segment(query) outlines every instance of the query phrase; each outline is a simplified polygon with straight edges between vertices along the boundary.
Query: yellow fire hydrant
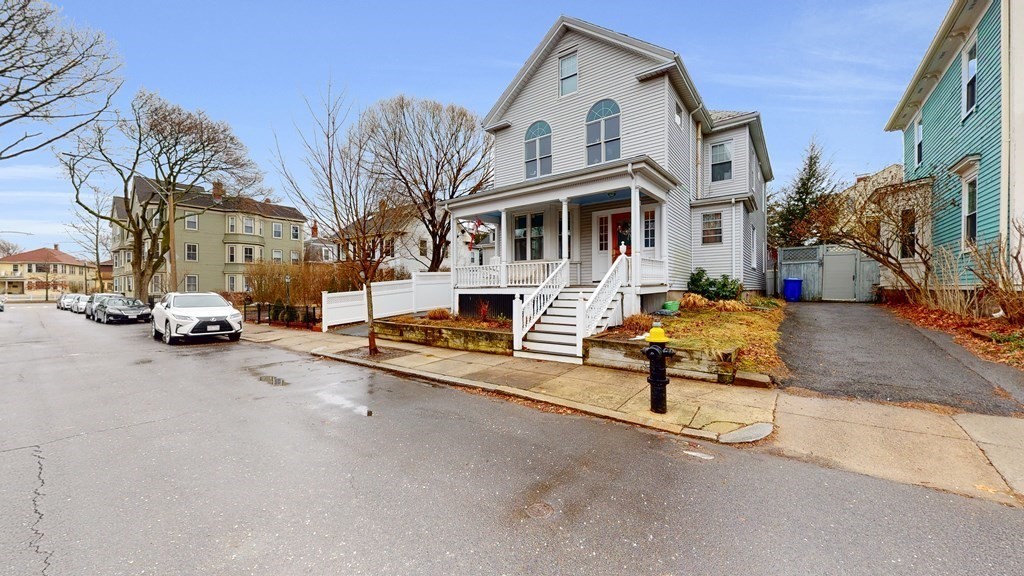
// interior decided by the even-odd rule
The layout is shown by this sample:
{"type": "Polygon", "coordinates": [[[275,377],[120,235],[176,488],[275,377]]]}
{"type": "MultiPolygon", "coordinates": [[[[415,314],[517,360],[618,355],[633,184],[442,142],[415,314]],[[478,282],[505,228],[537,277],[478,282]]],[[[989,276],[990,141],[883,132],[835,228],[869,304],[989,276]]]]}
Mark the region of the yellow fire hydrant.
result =
{"type": "Polygon", "coordinates": [[[667,377],[666,358],[674,356],[675,351],[664,345],[669,341],[660,322],[655,322],[645,340],[650,344],[641,351],[647,357],[650,362],[648,381],[651,391],[651,411],[660,414],[665,414],[667,410],[667,386],[670,381],[667,377]]]}

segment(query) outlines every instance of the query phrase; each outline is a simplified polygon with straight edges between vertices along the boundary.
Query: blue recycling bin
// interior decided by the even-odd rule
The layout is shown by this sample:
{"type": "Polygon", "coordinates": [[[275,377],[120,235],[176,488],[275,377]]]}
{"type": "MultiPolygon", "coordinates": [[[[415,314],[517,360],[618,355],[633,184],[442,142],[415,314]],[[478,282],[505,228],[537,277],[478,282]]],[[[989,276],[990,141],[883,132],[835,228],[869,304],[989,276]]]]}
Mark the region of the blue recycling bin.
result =
{"type": "Polygon", "coordinates": [[[800,301],[802,285],[802,278],[785,278],[783,281],[783,291],[784,299],[788,302],[796,302],[800,301]]]}

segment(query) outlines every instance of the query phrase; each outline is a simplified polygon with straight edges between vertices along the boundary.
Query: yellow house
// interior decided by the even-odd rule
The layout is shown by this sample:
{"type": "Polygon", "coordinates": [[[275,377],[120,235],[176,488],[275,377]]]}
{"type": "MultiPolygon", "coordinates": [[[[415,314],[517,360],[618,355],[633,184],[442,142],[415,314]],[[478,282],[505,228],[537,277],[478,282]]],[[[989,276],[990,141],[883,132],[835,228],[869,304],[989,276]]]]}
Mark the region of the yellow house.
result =
{"type": "Polygon", "coordinates": [[[56,243],[53,248],[41,248],[8,256],[0,260],[0,293],[14,295],[40,296],[46,299],[62,292],[84,292],[90,289],[95,282],[95,266],[61,251],[56,243]]]}

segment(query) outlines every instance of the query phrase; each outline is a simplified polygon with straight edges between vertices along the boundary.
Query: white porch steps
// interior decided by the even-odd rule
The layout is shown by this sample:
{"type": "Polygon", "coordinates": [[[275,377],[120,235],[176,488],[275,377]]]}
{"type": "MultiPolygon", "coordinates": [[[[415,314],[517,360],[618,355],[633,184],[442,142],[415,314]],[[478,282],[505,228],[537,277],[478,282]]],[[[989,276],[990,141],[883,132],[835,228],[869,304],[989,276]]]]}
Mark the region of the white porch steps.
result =
{"type": "MultiPolygon", "coordinates": [[[[563,289],[541,317],[523,338],[523,350],[514,351],[514,357],[519,357],[578,364],[582,364],[582,357],[577,354],[577,328],[576,324],[577,304],[580,299],[588,299],[594,291],[594,287],[568,287],[563,289]]],[[[621,300],[621,295],[617,294],[605,312],[598,326],[599,330],[606,328],[616,308],[621,300]]]]}

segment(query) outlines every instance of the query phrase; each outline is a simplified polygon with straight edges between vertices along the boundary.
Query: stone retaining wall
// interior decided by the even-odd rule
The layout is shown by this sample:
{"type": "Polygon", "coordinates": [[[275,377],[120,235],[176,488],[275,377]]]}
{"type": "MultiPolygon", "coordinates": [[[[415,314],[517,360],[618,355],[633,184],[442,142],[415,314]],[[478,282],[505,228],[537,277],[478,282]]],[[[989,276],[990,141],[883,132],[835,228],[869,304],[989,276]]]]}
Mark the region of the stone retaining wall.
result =
{"type": "Polygon", "coordinates": [[[379,320],[375,322],[376,335],[383,339],[407,342],[459,350],[474,351],[497,354],[512,355],[513,349],[513,337],[511,332],[477,329],[432,326],[379,320]]]}
{"type": "MultiPolygon", "coordinates": [[[[736,371],[736,349],[718,350],[706,350],[678,348],[672,347],[676,354],[667,360],[667,371],[670,376],[675,376],[707,380],[725,384],[733,383],[736,371]]],[[[649,373],[649,363],[640,351],[648,344],[643,341],[619,341],[598,337],[584,339],[584,364],[649,373]]]]}

